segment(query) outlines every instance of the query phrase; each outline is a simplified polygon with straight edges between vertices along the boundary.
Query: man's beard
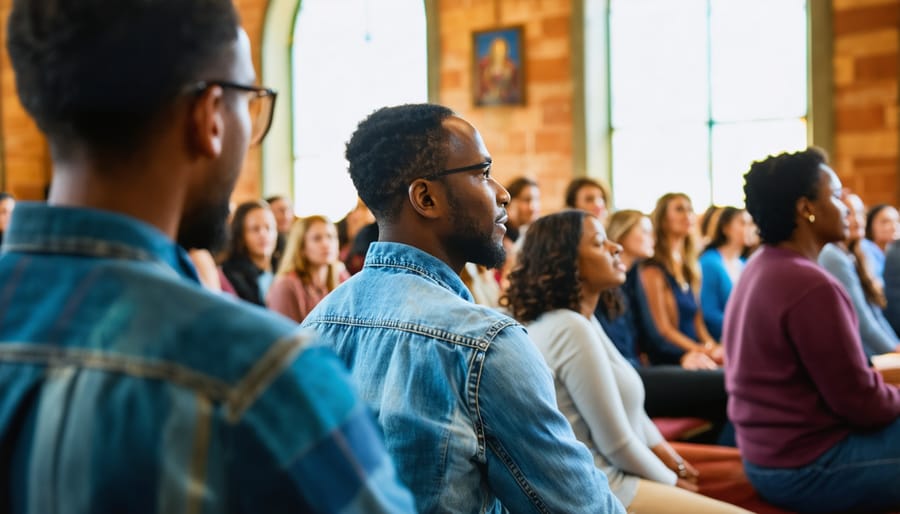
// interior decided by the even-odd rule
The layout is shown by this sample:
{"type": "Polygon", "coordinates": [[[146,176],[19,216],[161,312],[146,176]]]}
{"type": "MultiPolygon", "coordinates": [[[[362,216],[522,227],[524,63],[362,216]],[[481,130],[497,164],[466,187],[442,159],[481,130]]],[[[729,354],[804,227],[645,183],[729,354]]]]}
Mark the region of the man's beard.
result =
{"type": "Polygon", "coordinates": [[[185,249],[205,249],[215,253],[222,249],[227,241],[227,221],[229,210],[229,205],[227,201],[222,204],[213,206],[208,205],[197,208],[192,211],[185,213],[180,224],[177,237],[177,243],[185,249]]]}
{"type": "Polygon", "coordinates": [[[454,227],[454,232],[449,238],[450,247],[461,254],[467,261],[485,266],[489,268],[499,268],[505,263],[506,253],[501,240],[496,243],[493,239],[493,233],[494,223],[492,222],[490,228],[487,232],[479,228],[479,222],[462,208],[452,195],[448,195],[448,201],[452,215],[451,222],[454,227]]]}

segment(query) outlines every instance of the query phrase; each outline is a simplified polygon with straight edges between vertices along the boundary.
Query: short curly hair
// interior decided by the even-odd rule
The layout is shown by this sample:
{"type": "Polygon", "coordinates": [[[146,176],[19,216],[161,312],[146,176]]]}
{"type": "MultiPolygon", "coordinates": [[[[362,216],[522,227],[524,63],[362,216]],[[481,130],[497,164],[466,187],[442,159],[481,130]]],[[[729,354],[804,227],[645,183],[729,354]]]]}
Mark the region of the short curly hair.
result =
{"type": "Polygon", "coordinates": [[[823,151],[815,147],[810,147],[805,150],[792,153],[784,153],[754,162],[744,177],[745,182],[744,189],[746,207],[758,228],[761,240],[768,244],[776,244],[788,240],[796,229],[795,210],[797,200],[804,197],[813,200],[817,199],[818,191],[817,187],[820,179],[821,166],[827,164],[827,156],[823,151]]]}
{"type": "Polygon", "coordinates": [[[449,150],[449,133],[443,126],[443,121],[456,113],[446,107],[433,104],[408,104],[378,109],[360,123],[346,146],[346,157],[349,163],[349,173],[359,195],[379,220],[393,220],[399,212],[406,194],[409,183],[414,180],[440,171],[446,163],[449,150]]]}
{"type": "Polygon", "coordinates": [[[88,145],[95,150],[127,154],[137,149],[167,105],[191,82],[213,78],[201,75],[214,70],[221,64],[222,49],[238,39],[239,20],[231,0],[15,0],[9,19],[7,45],[15,73],[17,89],[22,104],[50,140],[56,153],[64,155],[75,143],[88,145]]]}
{"type": "Polygon", "coordinates": [[[577,264],[579,246],[583,233],[584,220],[592,214],[576,209],[567,209],[554,214],[543,216],[531,224],[525,237],[524,243],[519,253],[516,267],[509,275],[509,288],[500,303],[509,308],[514,318],[524,323],[531,322],[546,312],[557,309],[568,309],[578,311],[581,293],[579,272],[577,264]]]}

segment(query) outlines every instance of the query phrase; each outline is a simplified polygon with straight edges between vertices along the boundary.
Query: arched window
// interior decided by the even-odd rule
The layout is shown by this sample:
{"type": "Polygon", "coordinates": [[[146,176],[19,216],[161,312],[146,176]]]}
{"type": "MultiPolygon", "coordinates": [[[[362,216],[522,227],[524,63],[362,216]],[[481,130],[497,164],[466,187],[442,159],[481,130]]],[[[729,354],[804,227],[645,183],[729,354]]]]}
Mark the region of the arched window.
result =
{"type": "Polygon", "coordinates": [[[699,210],[710,203],[743,205],[742,176],[752,161],[772,153],[805,148],[808,140],[808,8],[806,0],[610,0],[608,14],[609,58],[609,120],[611,179],[617,208],[651,209],[655,199],[665,192],[678,191],[688,193],[699,210]]]}
{"type": "Polygon", "coordinates": [[[356,204],[356,193],[347,173],[347,165],[344,156],[345,145],[359,122],[377,108],[396,104],[426,102],[428,97],[426,27],[424,2],[407,0],[302,0],[295,22],[292,44],[293,184],[296,209],[299,215],[324,214],[337,221],[356,204]]]}

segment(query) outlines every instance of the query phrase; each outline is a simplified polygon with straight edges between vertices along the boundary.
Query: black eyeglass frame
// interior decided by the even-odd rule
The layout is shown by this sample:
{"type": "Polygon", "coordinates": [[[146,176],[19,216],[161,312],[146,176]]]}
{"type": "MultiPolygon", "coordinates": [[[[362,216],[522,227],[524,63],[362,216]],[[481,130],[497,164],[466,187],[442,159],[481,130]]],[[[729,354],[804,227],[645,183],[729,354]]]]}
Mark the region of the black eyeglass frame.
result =
{"type": "Polygon", "coordinates": [[[489,159],[480,163],[461,167],[448,169],[437,172],[433,174],[422,177],[424,179],[429,180],[433,180],[452,174],[468,171],[480,170],[492,166],[492,160],[489,159]]]}
{"type": "Polygon", "coordinates": [[[213,86],[218,86],[227,89],[234,89],[250,93],[254,93],[256,99],[261,99],[267,97],[271,98],[267,123],[257,140],[251,142],[251,144],[257,144],[261,142],[270,130],[274,114],[275,105],[277,98],[277,91],[271,88],[240,84],[228,81],[216,80],[202,81],[192,84],[191,88],[195,94],[199,94],[213,86]]]}

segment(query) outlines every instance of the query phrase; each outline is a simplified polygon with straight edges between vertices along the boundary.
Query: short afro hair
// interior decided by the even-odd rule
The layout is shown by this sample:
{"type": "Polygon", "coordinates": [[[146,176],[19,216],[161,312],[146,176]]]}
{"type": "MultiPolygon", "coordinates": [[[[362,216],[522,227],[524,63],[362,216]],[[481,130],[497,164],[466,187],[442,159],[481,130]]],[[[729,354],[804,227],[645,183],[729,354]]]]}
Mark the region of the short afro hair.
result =
{"type": "Polygon", "coordinates": [[[745,183],[744,187],[746,207],[758,227],[761,240],[769,244],[777,244],[790,238],[796,227],[795,212],[797,200],[804,197],[816,201],[818,194],[818,183],[820,179],[821,166],[827,164],[827,155],[821,150],[813,146],[803,151],[779,154],[753,163],[744,177],[745,183]]]}
{"type": "Polygon", "coordinates": [[[86,145],[92,149],[126,156],[138,148],[166,106],[191,82],[206,79],[200,75],[214,70],[226,46],[238,38],[239,20],[231,0],[15,0],[8,22],[7,46],[15,72],[18,93],[23,105],[49,139],[55,151],[65,155],[73,143],[86,145]]]}
{"type": "Polygon", "coordinates": [[[346,146],[346,157],[349,163],[349,173],[359,195],[379,220],[392,220],[399,212],[411,181],[440,171],[445,165],[449,149],[449,132],[442,126],[443,121],[456,113],[446,107],[432,104],[408,104],[382,108],[374,112],[360,123],[346,146]]]}

